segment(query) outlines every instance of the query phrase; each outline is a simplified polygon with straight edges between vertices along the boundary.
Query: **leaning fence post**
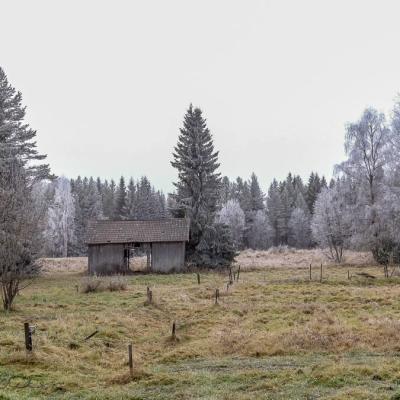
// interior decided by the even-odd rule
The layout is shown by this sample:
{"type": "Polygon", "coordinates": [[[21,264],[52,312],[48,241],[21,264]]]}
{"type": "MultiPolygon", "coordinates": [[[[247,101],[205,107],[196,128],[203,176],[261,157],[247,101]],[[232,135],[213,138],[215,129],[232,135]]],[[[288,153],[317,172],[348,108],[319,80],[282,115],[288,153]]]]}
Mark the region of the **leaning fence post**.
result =
{"type": "Polygon", "coordinates": [[[128,347],[128,355],[130,375],[133,376],[133,359],[132,348],[132,344],[129,344],[128,347]]]}
{"type": "Polygon", "coordinates": [[[26,350],[30,352],[31,351],[33,350],[32,339],[32,332],[28,322],[25,322],[24,325],[25,340],[25,344],[26,350]]]}

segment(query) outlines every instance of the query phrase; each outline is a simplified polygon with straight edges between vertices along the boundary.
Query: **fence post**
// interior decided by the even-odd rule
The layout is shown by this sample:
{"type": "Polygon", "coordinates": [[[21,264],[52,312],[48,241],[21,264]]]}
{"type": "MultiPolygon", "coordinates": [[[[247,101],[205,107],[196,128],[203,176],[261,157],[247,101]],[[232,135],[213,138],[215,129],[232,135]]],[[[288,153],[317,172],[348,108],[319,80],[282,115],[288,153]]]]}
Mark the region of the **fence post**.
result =
{"type": "Polygon", "coordinates": [[[200,275],[201,274],[197,273],[197,281],[200,286],[200,275]]]}
{"type": "Polygon", "coordinates": [[[323,278],[323,267],[321,262],[320,273],[320,282],[322,282],[323,278]]]}
{"type": "Polygon", "coordinates": [[[310,262],[309,271],[309,279],[311,282],[312,278],[312,265],[310,262]]]}
{"type": "Polygon", "coordinates": [[[133,376],[133,359],[132,348],[132,344],[129,344],[128,347],[128,355],[130,375],[133,376]]]}
{"type": "Polygon", "coordinates": [[[26,350],[30,352],[31,351],[33,350],[32,339],[32,332],[31,330],[28,322],[25,322],[24,325],[25,340],[25,344],[26,350]]]}
{"type": "Polygon", "coordinates": [[[176,339],[176,322],[174,321],[172,325],[172,339],[176,339]]]}
{"type": "Polygon", "coordinates": [[[219,289],[216,289],[215,292],[215,305],[219,304],[218,303],[219,293],[219,289]]]}
{"type": "Polygon", "coordinates": [[[240,269],[240,265],[238,266],[237,277],[237,281],[239,281],[240,269]]]}
{"type": "Polygon", "coordinates": [[[147,285],[147,300],[148,304],[152,304],[152,291],[147,285]]]}

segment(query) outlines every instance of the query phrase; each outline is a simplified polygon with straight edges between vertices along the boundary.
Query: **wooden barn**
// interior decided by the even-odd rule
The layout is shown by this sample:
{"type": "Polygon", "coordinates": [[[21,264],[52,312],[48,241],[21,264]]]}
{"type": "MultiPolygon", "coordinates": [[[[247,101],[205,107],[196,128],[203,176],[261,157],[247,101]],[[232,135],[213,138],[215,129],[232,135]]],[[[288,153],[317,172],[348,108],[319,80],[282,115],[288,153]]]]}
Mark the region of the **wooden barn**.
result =
{"type": "Polygon", "coordinates": [[[88,273],[102,275],[109,274],[117,274],[129,272],[129,261],[132,250],[140,248],[147,253],[147,265],[150,270],[156,272],[169,272],[183,270],[185,257],[185,244],[189,239],[189,220],[184,218],[177,218],[173,219],[149,220],[140,221],[136,220],[113,221],[105,220],[90,221],[88,231],[87,243],[88,247],[88,273]]]}

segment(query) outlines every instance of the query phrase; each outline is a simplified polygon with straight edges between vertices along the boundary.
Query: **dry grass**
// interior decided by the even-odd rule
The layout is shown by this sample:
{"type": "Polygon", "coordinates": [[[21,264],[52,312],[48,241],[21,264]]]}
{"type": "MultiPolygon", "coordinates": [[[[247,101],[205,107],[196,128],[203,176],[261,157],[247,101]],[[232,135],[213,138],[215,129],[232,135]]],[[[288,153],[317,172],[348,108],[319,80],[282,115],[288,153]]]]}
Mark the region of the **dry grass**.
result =
{"type": "MultiPolygon", "coordinates": [[[[265,251],[253,250],[249,249],[241,252],[235,262],[245,269],[250,270],[264,269],[267,267],[303,267],[310,264],[317,266],[322,263],[329,266],[334,264],[326,255],[324,251],[319,249],[301,250],[280,246],[265,251]]],[[[361,266],[374,265],[375,263],[372,256],[369,252],[363,252],[345,251],[343,265],[361,266]]]]}
{"type": "Polygon", "coordinates": [[[380,267],[362,266],[366,258],[362,254],[359,263],[350,267],[325,266],[323,282],[319,282],[319,267],[313,271],[313,281],[309,281],[308,266],[311,253],[283,255],[277,266],[268,266],[275,254],[253,257],[246,252],[240,256],[242,269],[239,280],[226,291],[227,275],[209,272],[202,272],[199,286],[195,274],[158,275],[152,274],[129,276],[125,290],[112,292],[77,293],[75,288],[82,278],[82,270],[72,273],[64,259],[62,268],[48,260],[50,266],[44,275],[18,297],[16,311],[10,314],[0,314],[0,398],[34,398],[75,399],[79,398],[114,399],[130,398],[145,399],[254,399],[327,398],[344,399],[369,398],[390,399],[400,387],[400,362],[396,356],[400,349],[400,278],[384,279],[380,267]],[[23,344],[23,323],[26,319],[37,327],[33,337],[35,354],[27,356],[23,344]],[[127,345],[133,342],[135,371],[133,378],[128,374],[127,345]],[[145,305],[147,285],[152,289],[154,303],[145,305]],[[172,321],[177,321],[177,340],[171,340],[172,321]],[[220,288],[221,295],[218,306],[214,304],[215,288],[220,288]],[[377,277],[373,281],[355,273],[365,272],[377,277]],[[284,266],[288,257],[298,258],[294,265],[284,266]],[[247,265],[243,260],[259,260],[259,266],[254,271],[252,261],[247,265]],[[87,341],[83,339],[96,330],[100,332],[87,341]],[[348,268],[353,276],[351,280],[346,279],[348,268]]]}
{"type": "MultiPolygon", "coordinates": [[[[68,258],[44,258],[39,261],[42,268],[42,273],[47,275],[64,274],[86,274],[87,270],[87,257],[72,257],[68,258]]],[[[135,257],[130,259],[130,269],[135,272],[145,271],[147,268],[147,261],[146,257],[135,257]]]]}

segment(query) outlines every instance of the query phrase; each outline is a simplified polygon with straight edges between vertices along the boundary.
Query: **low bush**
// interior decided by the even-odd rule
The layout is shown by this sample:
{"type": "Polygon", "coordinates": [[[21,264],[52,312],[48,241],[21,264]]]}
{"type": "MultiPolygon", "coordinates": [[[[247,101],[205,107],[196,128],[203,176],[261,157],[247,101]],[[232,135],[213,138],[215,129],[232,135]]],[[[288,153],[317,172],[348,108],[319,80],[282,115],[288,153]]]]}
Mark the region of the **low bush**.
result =
{"type": "Polygon", "coordinates": [[[117,291],[126,290],[128,283],[126,277],[121,275],[117,275],[106,277],[101,277],[95,275],[91,276],[84,277],[81,281],[80,288],[81,293],[89,293],[102,291],[106,290],[113,291],[117,291]]]}
{"type": "Polygon", "coordinates": [[[91,275],[93,276],[89,276],[82,278],[80,286],[80,291],[83,293],[90,293],[95,292],[101,290],[102,283],[102,279],[95,275],[91,275]]]}
{"type": "Polygon", "coordinates": [[[106,288],[110,291],[117,291],[126,290],[127,288],[128,283],[126,277],[121,275],[116,275],[114,276],[108,277],[106,281],[106,288]]]}

